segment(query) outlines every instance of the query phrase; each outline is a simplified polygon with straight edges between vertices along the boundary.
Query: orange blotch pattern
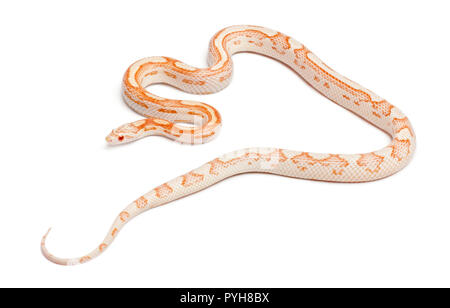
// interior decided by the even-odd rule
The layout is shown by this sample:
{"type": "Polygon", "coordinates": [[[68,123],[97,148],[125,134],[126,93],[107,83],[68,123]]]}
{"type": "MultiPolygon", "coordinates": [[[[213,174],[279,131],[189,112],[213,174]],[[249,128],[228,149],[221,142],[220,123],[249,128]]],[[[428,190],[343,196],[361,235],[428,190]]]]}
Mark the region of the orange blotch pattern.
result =
{"type": "Polygon", "coordinates": [[[156,188],[155,187],[156,196],[159,198],[163,198],[169,195],[169,194],[173,193],[173,188],[166,183],[162,185],[156,188]]]}
{"type": "Polygon", "coordinates": [[[306,171],[308,168],[317,164],[326,167],[332,167],[332,174],[337,175],[342,175],[343,171],[343,168],[347,167],[349,164],[348,162],[337,154],[331,154],[327,157],[322,159],[317,159],[313,157],[307,152],[304,152],[291,158],[291,161],[302,171],[306,171]]]}
{"type": "Polygon", "coordinates": [[[128,212],[124,211],[120,213],[119,216],[119,217],[122,222],[126,222],[129,218],[130,216],[128,212]]]}
{"type": "Polygon", "coordinates": [[[143,196],[141,196],[141,197],[134,201],[134,204],[135,202],[137,208],[141,209],[146,207],[148,203],[148,200],[143,196]]]}
{"type": "Polygon", "coordinates": [[[376,154],[372,152],[367,154],[362,154],[360,158],[356,161],[357,165],[361,167],[365,167],[365,169],[364,170],[370,173],[376,173],[380,171],[381,167],[380,167],[384,160],[384,157],[376,154]]]}
{"type": "Polygon", "coordinates": [[[406,116],[403,118],[394,118],[393,121],[394,132],[398,133],[404,129],[407,129],[412,137],[413,136],[414,136],[412,129],[410,126],[409,121],[406,116]]]}
{"type": "Polygon", "coordinates": [[[410,140],[406,139],[407,140],[401,140],[397,138],[395,138],[392,145],[390,146],[392,149],[391,156],[394,158],[398,161],[400,161],[407,157],[410,153],[410,148],[411,144],[410,140]]]}
{"type": "Polygon", "coordinates": [[[203,181],[204,177],[204,175],[192,172],[190,172],[182,176],[182,181],[181,185],[185,187],[188,187],[200,182],[203,181]]]}

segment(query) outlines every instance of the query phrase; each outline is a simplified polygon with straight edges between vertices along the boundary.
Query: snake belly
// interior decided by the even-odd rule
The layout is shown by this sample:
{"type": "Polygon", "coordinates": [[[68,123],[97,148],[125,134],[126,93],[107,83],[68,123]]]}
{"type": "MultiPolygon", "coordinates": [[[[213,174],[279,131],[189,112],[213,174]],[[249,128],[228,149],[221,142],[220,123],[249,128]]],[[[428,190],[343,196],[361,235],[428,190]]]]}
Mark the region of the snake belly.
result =
{"type": "Polygon", "coordinates": [[[62,265],[77,265],[92,260],[108,248],[121,230],[131,219],[148,210],[204,189],[230,176],[250,172],[261,172],[305,179],[338,182],[363,182],[377,180],[391,175],[404,168],[411,158],[415,148],[415,135],[408,119],[400,110],[378,95],[334,71],[302,44],[283,33],[259,26],[238,25],[225,28],[214,35],[210,42],[207,68],[197,68],[168,57],[152,57],[141,59],[130,66],[123,77],[123,97],[128,106],[146,118],[115,128],[106,138],[107,142],[114,145],[128,142],[152,135],[160,135],[182,143],[194,144],[207,142],[214,138],[221,126],[221,114],[212,106],[201,102],[163,98],[148,92],[145,88],[152,84],[165,83],[194,94],[207,94],[219,91],[229,85],[232,74],[232,54],[240,52],[253,52],[273,58],[289,66],[314,88],[332,101],[353,112],[392,136],[390,144],[383,148],[369,153],[345,154],[315,153],[275,148],[248,148],[231,152],[214,159],[191,171],[154,188],[131,203],[118,215],[103,241],[91,253],[75,258],[60,258],[50,254],[45,245],[48,233],[42,238],[41,251],[49,261],[62,265]]]}

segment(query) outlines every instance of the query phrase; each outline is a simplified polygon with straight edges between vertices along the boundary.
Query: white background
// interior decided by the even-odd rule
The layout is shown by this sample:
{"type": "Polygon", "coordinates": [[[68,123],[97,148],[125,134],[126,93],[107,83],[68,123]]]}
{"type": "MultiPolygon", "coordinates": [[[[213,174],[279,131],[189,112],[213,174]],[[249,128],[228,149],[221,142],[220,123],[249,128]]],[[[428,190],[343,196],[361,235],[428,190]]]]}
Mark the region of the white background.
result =
{"type": "Polygon", "coordinates": [[[450,286],[449,129],[449,9],[446,1],[150,1],[3,1],[0,5],[1,192],[0,197],[0,286],[125,287],[388,287],[450,286]],[[282,31],[303,43],[334,69],[374,91],[398,107],[410,118],[417,135],[418,147],[411,164],[394,176],[375,182],[360,184],[336,184],[255,174],[234,177],[197,194],[143,214],[127,225],[107,252],[92,262],[76,267],[60,267],[49,262],[40,255],[39,242],[48,227],[54,227],[48,239],[49,250],[60,257],[79,257],[99,244],[116,215],[131,201],[156,186],[231,150],[253,146],[268,146],[318,152],[356,153],[380,149],[389,142],[389,137],[359,118],[319,95],[290,70],[276,61],[252,54],[240,54],[233,57],[235,70],[232,84],[220,93],[201,97],[187,94],[165,86],[153,86],[150,90],[162,96],[200,100],[215,106],[221,112],[224,124],[219,137],[206,145],[184,146],[160,137],[152,137],[124,146],[108,147],[103,139],[113,127],[141,118],[123,103],[120,92],[122,74],[131,63],[143,57],[161,55],[170,56],[196,66],[205,67],[209,39],[221,28],[236,24],[256,24],[282,31]]]}

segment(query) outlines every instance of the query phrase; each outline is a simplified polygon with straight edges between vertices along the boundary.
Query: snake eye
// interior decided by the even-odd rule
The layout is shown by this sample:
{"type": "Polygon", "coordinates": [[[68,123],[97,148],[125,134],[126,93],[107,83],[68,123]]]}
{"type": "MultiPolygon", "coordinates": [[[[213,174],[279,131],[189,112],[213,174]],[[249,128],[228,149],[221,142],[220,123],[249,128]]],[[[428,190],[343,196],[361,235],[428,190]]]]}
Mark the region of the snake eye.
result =
{"type": "Polygon", "coordinates": [[[119,136],[118,139],[119,141],[123,141],[124,140],[124,136],[119,136]]]}

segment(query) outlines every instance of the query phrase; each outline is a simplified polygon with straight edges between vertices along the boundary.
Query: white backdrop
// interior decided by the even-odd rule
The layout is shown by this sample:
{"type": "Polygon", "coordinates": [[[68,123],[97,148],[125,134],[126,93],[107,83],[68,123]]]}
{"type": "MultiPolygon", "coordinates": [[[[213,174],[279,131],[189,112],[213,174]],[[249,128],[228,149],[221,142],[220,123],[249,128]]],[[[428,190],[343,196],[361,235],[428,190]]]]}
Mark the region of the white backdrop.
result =
{"type": "Polygon", "coordinates": [[[180,287],[367,287],[450,286],[450,211],[448,198],[449,160],[449,76],[448,5],[446,1],[221,1],[11,1],[0,4],[1,169],[0,286],[180,287]],[[255,174],[234,177],[197,194],[145,213],[128,224],[108,251],[96,260],[79,267],[60,267],[48,262],[40,255],[39,242],[48,227],[54,227],[47,241],[50,252],[63,257],[79,257],[98,245],[115,217],[128,203],[152,188],[225,152],[249,146],[269,146],[318,152],[358,153],[381,148],[389,142],[388,136],[318,94],[290,70],[276,61],[252,54],[240,54],[233,57],[235,70],[232,84],[220,93],[201,97],[187,94],[165,86],[152,86],[150,90],[162,96],[200,100],[217,107],[223,118],[223,128],[216,139],[206,145],[184,146],[160,137],[152,137],[119,147],[108,147],[103,139],[113,127],[141,118],[123,103],[120,92],[122,74],[131,63],[143,57],[157,55],[171,56],[194,66],[205,66],[208,42],[216,31],[233,24],[256,24],[282,31],[303,43],[334,69],[374,91],[397,106],[410,118],[417,135],[418,147],[411,164],[397,175],[375,182],[360,184],[335,184],[255,174]]]}

